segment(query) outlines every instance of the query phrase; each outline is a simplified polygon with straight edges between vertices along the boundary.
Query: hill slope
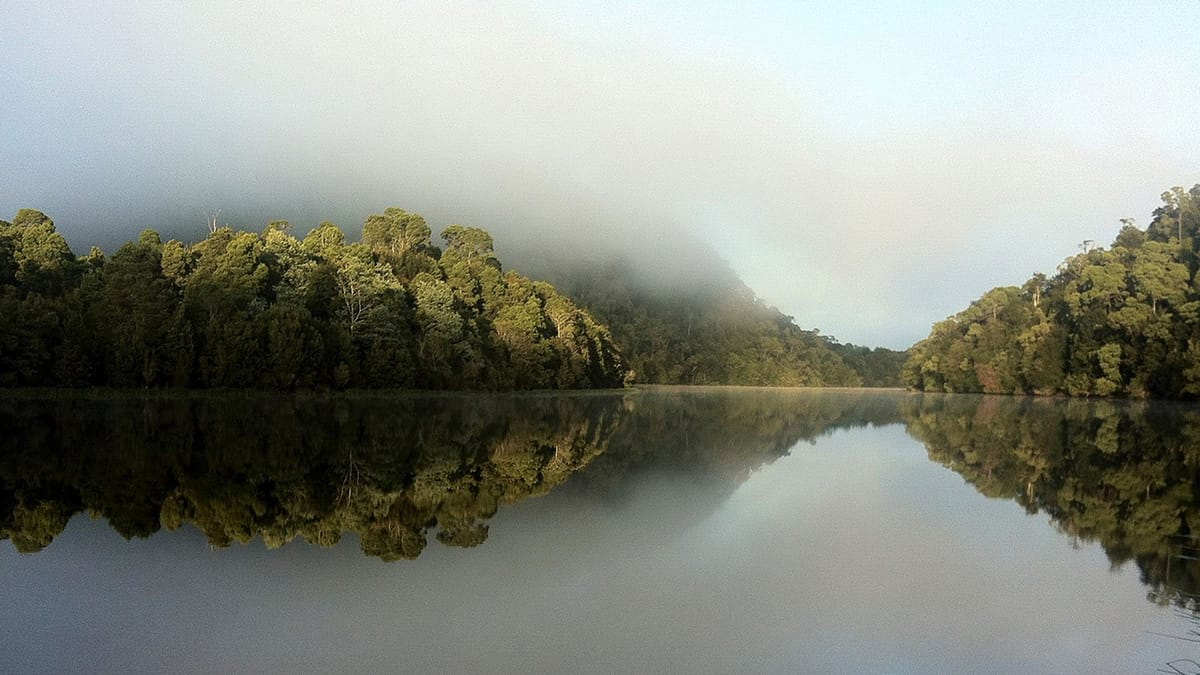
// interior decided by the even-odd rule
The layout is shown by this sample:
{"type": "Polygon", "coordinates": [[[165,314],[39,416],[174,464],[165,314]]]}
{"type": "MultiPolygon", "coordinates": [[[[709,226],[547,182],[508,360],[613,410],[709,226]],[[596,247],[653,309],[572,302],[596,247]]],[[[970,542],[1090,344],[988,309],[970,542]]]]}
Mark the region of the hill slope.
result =
{"type": "Polygon", "coordinates": [[[1054,394],[1177,398],[1200,396],[1200,291],[1196,284],[1200,258],[1200,188],[1198,184],[1189,191],[1176,187],[1162,195],[1163,205],[1154,211],[1151,224],[1143,231],[1128,220],[1109,249],[1093,248],[1065,260],[1052,278],[1037,274],[1022,285],[992,289],[960,313],[934,325],[930,335],[912,348],[902,376],[907,387],[929,391],[1054,394]]]}
{"type": "Polygon", "coordinates": [[[527,255],[533,275],[547,279],[610,328],[638,382],[665,384],[711,384],[777,386],[900,386],[899,370],[905,354],[888,350],[843,345],[814,331],[799,328],[791,317],[762,302],[711,248],[681,234],[668,253],[644,251],[635,254],[590,249],[591,256],[582,260],[560,251],[527,255]]]}

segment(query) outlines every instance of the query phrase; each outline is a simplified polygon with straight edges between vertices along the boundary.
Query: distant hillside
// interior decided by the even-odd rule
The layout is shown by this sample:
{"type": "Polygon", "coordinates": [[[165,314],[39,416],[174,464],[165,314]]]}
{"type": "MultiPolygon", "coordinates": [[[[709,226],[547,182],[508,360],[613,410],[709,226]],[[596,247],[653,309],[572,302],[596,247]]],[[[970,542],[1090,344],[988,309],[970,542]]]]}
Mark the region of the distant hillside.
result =
{"type": "Polygon", "coordinates": [[[1200,290],[1196,286],[1200,257],[1200,184],[1189,191],[1176,187],[1162,195],[1163,205],[1154,211],[1150,225],[1144,230],[1127,220],[1110,248],[1091,248],[1062,262],[1053,278],[1037,274],[1022,285],[991,289],[964,311],[934,325],[930,335],[912,348],[902,376],[907,387],[929,391],[1052,394],[1179,398],[1200,396],[1200,290]]]}
{"type": "Polygon", "coordinates": [[[831,347],[861,378],[863,387],[893,387],[898,388],[902,386],[901,369],[907,358],[909,353],[878,347],[873,348],[846,343],[831,342],[831,347]]]}
{"type": "Polygon", "coordinates": [[[842,345],[816,332],[797,327],[793,319],[760,300],[710,247],[681,235],[670,251],[627,255],[614,252],[596,252],[584,261],[558,251],[527,256],[531,274],[549,281],[608,326],[638,382],[664,384],[708,384],[786,386],[900,386],[899,370],[905,354],[888,350],[842,345]]]}

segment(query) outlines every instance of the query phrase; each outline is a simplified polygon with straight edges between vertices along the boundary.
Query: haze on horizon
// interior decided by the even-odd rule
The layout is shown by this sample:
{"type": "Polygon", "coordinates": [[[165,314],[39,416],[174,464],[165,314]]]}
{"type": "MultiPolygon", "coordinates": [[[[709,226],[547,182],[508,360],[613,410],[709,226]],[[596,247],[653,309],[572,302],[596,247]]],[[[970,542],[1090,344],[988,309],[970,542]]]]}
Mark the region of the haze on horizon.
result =
{"type": "Polygon", "coordinates": [[[230,225],[257,230],[270,219],[287,218],[302,230],[331,219],[354,238],[365,216],[393,205],[424,214],[436,230],[454,221],[493,231],[503,258],[507,240],[542,239],[583,248],[603,239],[673,260],[673,233],[683,230],[711,244],[759,295],[807,327],[855,343],[904,349],[992,286],[1019,283],[1036,271],[1050,272],[1085,239],[1108,244],[1126,216],[1145,224],[1163,189],[1200,182],[1200,44],[1186,28],[1200,23],[1200,2],[932,4],[918,11],[901,2],[843,6],[785,2],[659,4],[564,2],[317,4],[249,8],[240,3],[36,3],[20,0],[0,6],[6,45],[0,53],[0,219],[28,206],[48,212],[78,253],[97,243],[109,250],[148,227],[182,238],[201,238],[204,219],[216,209],[230,225]]]}

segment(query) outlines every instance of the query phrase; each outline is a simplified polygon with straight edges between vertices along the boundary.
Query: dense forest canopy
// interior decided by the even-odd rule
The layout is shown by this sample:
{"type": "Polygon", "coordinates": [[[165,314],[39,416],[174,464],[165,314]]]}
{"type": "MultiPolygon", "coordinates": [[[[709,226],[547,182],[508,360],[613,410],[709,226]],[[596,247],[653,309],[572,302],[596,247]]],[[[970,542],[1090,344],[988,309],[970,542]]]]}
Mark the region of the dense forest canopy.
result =
{"type": "Polygon", "coordinates": [[[326,221],[299,240],[285,221],[272,221],[260,232],[238,231],[212,223],[208,237],[190,246],[148,230],[108,258],[98,249],[77,258],[46,215],[30,208],[19,211],[11,223],[0,220],[0,385],[312,388],[573,388],[622,386],[628,371],[607,329],[549,285],[503,269],[495,255],[491,236],[482,229],[451,225],[440,234],[445,246],[433,246],[430,228],[422,216],[391,208],[365,221],[361,242],[349,243],[340,227],[326,221]]]}
{"type": "Polygon", "coordinates": [[[1176,186],[1162,195],[1163,201],[1144,230],[1127,218],[1110,248],[1095,247],[1085,241],[1080,253],[1064,261],[1052,277],[1036,274],[1022,285],[991,289],[964,311],[934,325],[930,335],[912,348],[902,376],[907,387],[928,391],[1057,394],[1080,396],[1108,396],[1194,398],[1200,395],[1200,289],[1196,275],[1200,265],[1200,184],[1186,190],[1176,186]]]}

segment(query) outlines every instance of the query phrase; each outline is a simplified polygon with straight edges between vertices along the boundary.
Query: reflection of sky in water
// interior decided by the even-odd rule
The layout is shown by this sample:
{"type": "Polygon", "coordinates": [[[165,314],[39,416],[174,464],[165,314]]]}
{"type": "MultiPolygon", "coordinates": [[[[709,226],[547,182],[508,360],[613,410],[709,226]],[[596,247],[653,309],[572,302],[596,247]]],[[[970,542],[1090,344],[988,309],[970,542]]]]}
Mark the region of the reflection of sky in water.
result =
{"type": "Polygon", "coordinates": [[[524,672],[1152,672],[1170,659],[1196,655],[1196,646],[1146,632],[1181,634],[1188,629],[1171,612],[1148,602],[1133,564],[1113,573],[1098,544],[1074,550],[1069,540],[1010,501],[984,499],[957,474],[928,461],[922,446],[895,426],[834,432],[762,468],[728,498],[695,482],[662,475],[649,477],[617,505],[568,488],[500,510],[485,545],[469,550],[430,545],[418,560],[389,564],[362,555],[353,539],[332,550],[294,544],[272,552],[257,543],[213,552],[194,528],[127,543],[105,525],[78,516],[44,553],[24,556],[0,545],[0,672],[524,672]]]}

